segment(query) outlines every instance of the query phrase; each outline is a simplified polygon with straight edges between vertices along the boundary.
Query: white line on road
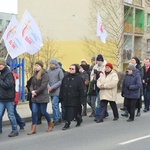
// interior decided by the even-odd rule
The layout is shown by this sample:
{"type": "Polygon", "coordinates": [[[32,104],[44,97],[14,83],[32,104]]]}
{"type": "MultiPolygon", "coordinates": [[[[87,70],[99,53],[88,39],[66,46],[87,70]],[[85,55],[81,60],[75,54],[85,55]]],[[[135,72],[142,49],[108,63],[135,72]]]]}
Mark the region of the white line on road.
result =
{"type": "Polygon", "coordinates": [[[148,138],[150,138],[150,135],[146,135],[148,136],[145,136],[137,138],[124,142],[117,144],[120,145],[124,145],[135,142],[141,140],[148,138]]]}

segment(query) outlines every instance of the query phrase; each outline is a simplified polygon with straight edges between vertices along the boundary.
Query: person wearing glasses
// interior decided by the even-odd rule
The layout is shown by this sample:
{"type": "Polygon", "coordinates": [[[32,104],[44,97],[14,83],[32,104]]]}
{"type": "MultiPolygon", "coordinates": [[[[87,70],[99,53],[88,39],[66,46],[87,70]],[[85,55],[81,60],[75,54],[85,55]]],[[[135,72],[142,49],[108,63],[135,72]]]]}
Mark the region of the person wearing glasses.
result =
{"type": "Polygon", "coordinates": [[[79,73],[79,66],[75,64],[72,64],[69,69],[69,73],[63,79],[60,89],[59,99],[63,102],[65,109],[65,113],[64,117],[65,121],[65,126],[61,129],[64,130],[65,130],[69,128],[72,120],[76,119],[77,122],[76,127],[80,126],[82,121],[81,111],[82,109],[81,104],[85,104],[86,103],[85,94],[86,94],[84,88],[84,83],[82,78],[80,74],[79,73]]]}

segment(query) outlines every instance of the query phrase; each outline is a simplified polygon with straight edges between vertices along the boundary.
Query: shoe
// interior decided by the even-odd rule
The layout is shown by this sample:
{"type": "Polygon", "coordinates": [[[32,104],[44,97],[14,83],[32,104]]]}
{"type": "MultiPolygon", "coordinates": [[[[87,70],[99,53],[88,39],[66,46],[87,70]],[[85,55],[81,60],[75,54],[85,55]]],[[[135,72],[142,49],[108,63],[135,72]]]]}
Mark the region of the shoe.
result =
{"type": "Polygon", "coordinates": [[[59,121],[55,121],[54,124],[54,126],[57,126],[60,122],[59,121]]]}
{"type": "Polygon", "coordinates": [[[114,118],[113,121],[116,121],[120,118],[114,118]]]}
{"type": "Polygon", "coordinates": [[[81,124],[83,120],[82,118],[78,121],[77,122],[76,127],[79,127],[81,124]]]}
{"type": "Polygon", "coordinates": [[[19,135],[18,131],[12,131],[8,136],[8,137],[12,137],[17,136],[19,135]]]}
{"type": "Polygon", "coordinates": [[[24,131],[24,127],[20,127],[19,131],[21,132],[24,131]]]}
{"type": "Polygon", "coordinates": [[[142,110],[145,112],[147,112],[147,109],[142,110]]]}
{"type": "Polygon", "coordinates": [[[90,117],[94,117],[95,115],[91,113],[89,116],[90,117]]]}
{"type": "Polygon", "coordinates": [[[125,114],[121,114],[121,116],[126,117],[128,117],[128,113],[123,113],[125,114]]]}
{"type": "Polygon", "coordinates": [[[132,122],[134,120],[130,118],[126,121],[128,122],[132,122]]]}
{"type": "Polygon", "coordinates": [[[94,120],[96,123],[97,119],[97,118],[95,118],[94,120]]]}
{"type": "Polygon", "coordinates": [[[63,126],[62,130],[65,130],[70,128],[70,124],[68,123],[66,123],[64,127],[63,126]]]}
{"type": "Polygon", "coordinates": [[[48,127],[46,131],[47,132],[53,131],[52,130],[54,127],[54,125],[51,121],[48,123],[48,127]]]}
{"type": "Polygon", "coordinates": [[[120,110],[125,111],[127,109],[124,107],[122,108],[120,108],[120,110]]]}
{"type": "Polygon", "coordinates": [[[87,116],[87,114],[85,113],[83,113],[82,116],[87,116]]]}
{"type": "Polygon", "coordinates": [[[104,118],[106,118],[110,115],[108,114],[109,113],[105,114],[104,118]]]}
{"type": "Polygon", "coordinates": [[[137,112],[136,117],[137,117],[141,116],[140,112],[137,112]]]}
{"type": "Polygon", "coordinates": [[[99,119],[95,122],[98,123],[105,122],[103,120],[99,120],[99,119]]]}
{"type": "Polygon", "coordinates": [[[43,121],[39,120],[37,121],[37,125],[39,125],[43,123],[41,122],[43,121]]]}

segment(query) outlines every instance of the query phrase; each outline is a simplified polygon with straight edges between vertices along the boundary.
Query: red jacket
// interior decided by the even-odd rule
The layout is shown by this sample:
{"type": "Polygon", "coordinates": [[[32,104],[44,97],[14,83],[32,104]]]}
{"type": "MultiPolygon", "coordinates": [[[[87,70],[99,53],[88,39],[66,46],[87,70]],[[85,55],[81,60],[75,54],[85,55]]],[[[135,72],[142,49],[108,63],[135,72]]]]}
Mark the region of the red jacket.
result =
{"type": "Polygon", "coordinates": [[[14,72],[12,72],[14,78],[15,84],[15,88],[16,92],[15,93],[15,97],[14,101],[15,105],[17,105],[19,100],[19,91],[16,90],[16,86],[18,86],[16,82],[19,78],[18,74],[14,72]]]}

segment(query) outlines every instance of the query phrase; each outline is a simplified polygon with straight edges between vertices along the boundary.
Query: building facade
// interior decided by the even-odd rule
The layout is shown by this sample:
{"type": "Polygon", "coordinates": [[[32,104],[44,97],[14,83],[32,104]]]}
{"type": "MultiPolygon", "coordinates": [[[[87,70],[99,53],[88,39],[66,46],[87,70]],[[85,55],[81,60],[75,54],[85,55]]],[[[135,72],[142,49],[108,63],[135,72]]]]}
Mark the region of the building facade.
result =
{"type": "Polygon", "coordinates": [[[12,17],[12,15],[13,15],[15,14],[11,14],[0,12],[0,57],[5,57],[7,53],[7,51],[3,41],[2,42],[2,37],[4,32],[7,27],[7,26],[9,23],[12,17]]]}
{"type": "MultiPolygon", "coordinates": [[[[90,16],[93,15],[97,16],[97,10],[99,9],[101,14],[105,16],[105,11],[107,11],[107,2],[105,7],[101,8],[101,0],[99,0],[98,6],[93,7],[94,1],[98,2],[98,0],[84,0],[80,1],[74,0],[59,0],[61,1],[53,0],[38,0],[38,2],[35,0],[23,0],[18,2],[18,19],[20,20],[25,10],[27,9],[35,19],[41,30],[43,40],[47,39],[51,39],[55,41],[59,45],[58,52],[64,56],[59,59],[62,63],[64,68],[67,69],[71,63],[80,63],[80,60],[83,58],[87,59],[90,64],[90,56],[84,52],[89,50],[84,47],[85,42],[84,41],[84,37],[90,37],[94,40],[99,40],[96,36],[96,17],[92,20],[90,20],[90,16]],[[94,23],[93,24],[93,31],[90,30],[91,28],[90,24],[94,23]],[[90,12],[95,11],[93,14],[90,12]]],[[[121,65],[125,68],[132,56],[136,56],[142,60],[150,55],[150,4],[149,0],[117,0],[116,4],[113,4],[114,0],[112,0],[112,6],[116,9],[121,7],[120,12],[116,10],[119,14],[118,17],[122,19],[118,21],[123,22],[123,28],[121,28],[119,32],[119,26],[114,30],[118,30],[117,32],[110,35],[111,31],[116,27],[115,23],[110,25],[111,20],[108,20],[108,29],[106,25],[106,27],[108,34],[107,42],[115,39],[113,35],[114,34],[123,34],[123,40],[121,49],[122,53],[118,53],[118,58],[123,65],[121,65]],[[118,1],[123,6],[118,6],[118,1]],[[121,13],[121,17],[119,16],[121,13]]],[[[106,43],[105,45],[100,43],[100,46],[96,43],[95,49],[99,48],[97,47],[105,47],[105,50],[97,52],[94,54],[102,53],[108,61],[114,61],[115,57],[111,57],[114,50],[119,48],[115,45],[113,51],[108,51],[107,53],[107,49],[112,49],[112,45],[106,43]]],[[[112,43],[115,44],[114,40],[112,43]]]]}

